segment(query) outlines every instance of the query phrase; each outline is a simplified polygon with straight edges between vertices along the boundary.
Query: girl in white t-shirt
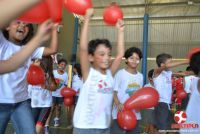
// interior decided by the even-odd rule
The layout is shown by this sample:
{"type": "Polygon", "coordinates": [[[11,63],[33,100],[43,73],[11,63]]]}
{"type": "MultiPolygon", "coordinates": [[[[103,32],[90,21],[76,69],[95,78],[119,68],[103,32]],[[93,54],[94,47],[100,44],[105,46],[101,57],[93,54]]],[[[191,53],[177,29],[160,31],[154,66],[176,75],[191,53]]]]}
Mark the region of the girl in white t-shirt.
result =
{"type": "Polygon", "coordinates": [[[40,60],[35,60],[33,64],[40,66],[41,66],[45,73],[46,79],[45,85],[39,86],[30,86],[31,94],[31,102],[32,112],[35,120],[36,126],[36,130],[37,134],[43,134],[44,126],[47,119],[51,110],[52,102],[52,91],[55,91],[57,85],[56,84],[53,73],[53,61],[51,57],[52,56],[48,56],[44,57],[40,60]]]}
{"type": "MultiPolygon", "coordinates": [[[[50,36],[52,36],[51,40],[50,47],[42,47],[35,50],[34,52],[21,67],[16,70],[12,72],[0,75],[0,120],[1,120],[0,127],[0,133],[4,133],[8,122],[11,119],[16,132],[22,134],[27,134],[27,130],[31,134],[35,134],[35,127],[29,103],[27,102],[28,96],[28,91],[27,93],[28,85],[26,79],[26,74],[31,63],[31,59],[40,58],[44,55],[51,55],[57,51],[57,32],[55,28],[51,22],[48,21],[43,23],[39,26],[38,31],[36,35],[31,41],[43,44],[50,36]]],[[[18,21],[12,21],[8,26],[2,33],[0,30],[0,60],[6,60],[10,58],[14,54],[19,51],[28,44],[29,41],[33,34],[33,29],[32,25],[24,22],[18,21]]]]}
{"type": "Polygon", "coordinates": [[[191,94],[188,105],[187,106],[186,111],[187,119],[186,117],[186,122],[183,124],[192,124],[192,127],[186,127],[180,130],[181,134],[186,134],[190,133],[191,134],[195,134],[200,133],[200,104],[199,106],[200,102],[200,52],[197,52],[193,54],[190,60],[190,66],[192,70],[196,76],[197,77],[193,79],[191,87],[191,94]]]}
{"type": "Polygon", "coordinates": [[[140,132],[139,126],[139,122],[141,119],[141,115],[139,111],[133,110],[134,114],[135,113],[137,120],[137,124],[135,128],[129,131],[127,131],[121,128],[120,127],[117,122],[117,115],[118,111],[122,111],[123,109],[123,105],[127,99],[129,99],[132,94],[136,91],[143,87],[143,76],[139,71],[138,73],[137,68],[142,57],[142,53],[140,49],[135,47],[130,47],[132,48],[127,49],[124,56],[125,58],[126,67],[125,68],[118,71],[114,78],[115,78],[114,85],[114,105],[112,114],[113,120],[113,124],[111,128],[111,134],[119,134],[123,133],[125,134],[130,132],[132,134],[139,134],[140,132]]]}
{"type": "Polygon", "coordinates": [[[111,113],[113,98],[113,75],[117,70],[119,66],[123,56],[124,52],[124,29],[123,22],[119,20],[116,25],[118,32],[118,45],[116,46],[117,50],[117,54],[111,65],[111,46],[110,42],[106,39],[99,39],[91,40],[88,45],[88,38],[87,40],[88,32],[89,22],[93,14],[93,9],[88,9],[86,12],[85,18],[81,34],[80,41],[80,60],[84,83],[80,92],[78,101],[75,109],[73,121],[74,128],[73,130],[73,134],[110,134],[109,128],[111,123],[111,113]]]}

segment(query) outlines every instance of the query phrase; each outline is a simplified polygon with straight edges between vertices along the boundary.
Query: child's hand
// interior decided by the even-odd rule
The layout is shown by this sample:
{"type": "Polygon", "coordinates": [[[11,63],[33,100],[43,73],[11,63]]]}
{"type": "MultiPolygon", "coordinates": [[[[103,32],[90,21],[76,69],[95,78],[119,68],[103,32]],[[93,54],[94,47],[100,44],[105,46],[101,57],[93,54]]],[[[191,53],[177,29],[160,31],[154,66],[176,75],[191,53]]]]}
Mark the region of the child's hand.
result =
{"type": "Polygon", "coordinates": [[[119,19],[117,23],[116,24],[116,28],[121,31],[124,31],[124,26],[125,28],[124,23],[124,21],[120,19],[119,19]]]}
{"type": "Polygon", "coordinates": [[[118,111],[122,112],[122,111],[124,108],[123,104],[120,103],[117,105],[118,111]]]}
{"type": "MultiPolygon", "coordinates": [[[[40,39],[41,44],[42,43],[46,41],[50,38],[53,25],[52,21],[50,20],[48,20],[44,22],[39,26],[36,36],[40,39]]],[[[37,45],[42,45],[40,44],[39,44],[37,45]]]]}
{"type": "Polygon", "coordinates": [[[94,12],[94,9],[93,8],[89,8],[89,10],[88,8],[85,15],[85,19],[89,19],[93,16],[94,12]]]}

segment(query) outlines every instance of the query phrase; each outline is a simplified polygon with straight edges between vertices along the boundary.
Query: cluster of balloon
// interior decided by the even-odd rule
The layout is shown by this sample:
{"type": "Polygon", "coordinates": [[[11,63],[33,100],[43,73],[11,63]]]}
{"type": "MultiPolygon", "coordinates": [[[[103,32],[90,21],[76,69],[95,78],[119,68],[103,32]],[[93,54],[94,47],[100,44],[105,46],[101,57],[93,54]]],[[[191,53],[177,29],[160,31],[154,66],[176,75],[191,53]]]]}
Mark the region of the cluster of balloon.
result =
{"type": "Polygon", "coordinates": [[[122,21],[123,17],[123,13],[119,6],[115,3],[111,3],[109,6],[104,9],[103,18],[105,23],[109,25],[115,25],[120,18],[122,21]]]}
{"type": "Polygon", "coordinates": [[[153,88],[149,87],[146,87],[142,88],[137,91],[127,100],[126,101],[124,105],[124,110],[122,112],[118,112],[117,119],[118,123],[120,127],[126,130],[130,130],[134,128],[136,125],[137,121],[135,115],[132,111],[133,109],[138,110],[144,109],[146,108],[150,108],[156,106],[158,104],[159,96],[158,92],[153,88]]]}
{"type": "Polygon", "coordinates": [[[37,5],[33,7],[17,19],[19,20],[30,23],[34,23],[38,24],[41,23],[50,18],[55,22],[61,22],[62,18],[62,12],[63,0],[43,0],[42,2],[37,5]]]}
{"type": "Polygon", "coordinates": [[[131,130],[136,127],[137,122],[135,114],[131,111],[129,111],[123,110],[122,112],[118,112],[117,117],[117,121],[120,127],[124,129],[125,130],[131,130]]]}
{"type": "Polygon", "coordinates": [[[183,84],[183,79],[181,76],[180,78],[176,78],[174,84],[175,82],[174,86],[175,84],[176,94],[176,98],[181,100],[187,97],[187,94],[184,89],[183,84]]]}
{"type": "Polygon", "coordinates": [[[153,107],[157,105],[158,103],[159,98],[159,94],[158,94],[157,90],[151,87],[144,87],[138,90],[127,100],[126,101],[124,105],[125,110],[130,110],[134,109],[139,110],[153,107]]]}
{"type": "Polygon", "coordinates": [[[40,66],[37,66],[32,64],[32,66],[31,64],[27,73],[27,80],[28,84],[33,85],[43,85],[45,82],[45,74],[43,70],[40,66]]]}
{"type": "Polygon", "coordinates": [[[69,65],[68,68],[68,87],[65,87],[61,89],[61,94],[64,98],[64,102],[65,106],[72,106],[74,102],[73,96],[74,97],[76,95],[76,91],[71,88],[72,74],[72,65],[69,65]]]}
{"type": "Polygon", "coordinates": [[[64,6],[69,12],[74,13],[80,15],[85,15],[87,9],[92,8],[92,4],[91,0],[64,0],[64,6]]]}

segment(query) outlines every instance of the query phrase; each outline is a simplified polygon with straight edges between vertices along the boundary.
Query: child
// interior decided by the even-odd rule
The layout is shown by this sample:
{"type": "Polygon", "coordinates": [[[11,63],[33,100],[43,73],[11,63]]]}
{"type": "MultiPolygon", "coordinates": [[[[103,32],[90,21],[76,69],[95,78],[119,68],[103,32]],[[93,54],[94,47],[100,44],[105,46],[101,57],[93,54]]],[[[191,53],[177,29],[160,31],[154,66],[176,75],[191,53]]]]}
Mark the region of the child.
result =
{"type": "MultiPolygon", "coordinates": [[[[190,76],[185,76],[184,79],[183,83],[184,87],[185,92],[186,90],[187,96],[184,100],[183,98],[182,102],[181,109],[186,110],[187,105],[189,101],[189,98],[191,94],[191,88],[190,88],[192,84],[192,82],[196,77],[193,75],[188,75],[190,76]]],[[[186,71],[192,71],[190,66],[189,65],[186,69],[186,71]]]]}
{"type": "MultiPolygon", "coordinates": [[[[26,101],[28,98],[28,93],[27,91],[28,85],[26,81],[26,75],[29,66],[31,62],[31,59],[36,58],[40,58],[44,55],[48,55],[53,54],[57,51],[57,32],[55,28],[51,29],[53,25],[48,22],[44,22],[39,28],[37,33],[35,37],[35,42],[41,44],[48,39],[50,35],[47,33],[50,29],[52,37],[51,43],[49,48],[45,47],[38,48],[27,61],[24,65],[15,71],[14,72],[0,75],[1,82],[0,80],[0,120],[1,120],[0,127],[0,133],[4,133],[8,122],[11,119],[12,122],[17,134],[27,134],[27,129],[30,134],[35,134],[35,127],[30,107],[29,103],[26,101]]],[[[32,26],[26,23],[18,21],[13,21],[6,29],[4,32],[4,37],[2,32],[0,32],[0,60],[6,60],[15,53],[19,51],[29,40],[32,33],[32,26]]]]}
{"type": "Polygon", "coordinates": [[[124,29],[123,22],[119,20],[116,25],[118,31],[118,35],[117,54],[112,64],[110,64],[111,58],[111,45],[109,41],[105,39],[101,39],[91,40],[88,45],[87,35],[88,37],[88,30],[89,22],[93,14],[93,9],[88,9],[86,12],[85,18],[81,34],[80,43],[80,60],[84,83],[82,88],[80,91],[79,98],[75,109],[73,121],[74,128],[73,130],[73,134],[110,134],[109,129],[111,121],[111,114],[113,95],[113,75],[116,71],[119,66],[123,56],[124,50],[124,29]],[[89,66],[91,62],[91,67],[89,66]]]}
{"type": "Polygon", "coordinates": [[[45,57],[44,57],[40,60],[35,60],[34,64],[40,66],[41,66],[45,73],[46,79],[46,81],[44,85],[40,86],[30,86],[31,94],[31,104],[33,116],[35,120],[36,126],[36,130],[37,134],[43,134],[43,131],[45,123],[48,117],[51,110],[52,102],[52,98],[51,91],[54,91],[56,88],[56,84],[53,73],[53,61],[51,57],[52,56],[47,56],[45,57]]]}
{"type": "Polygon", "coordinates": [[[78,63],[77,62],[74,66],[73,71],[74,73],[72,83],[72,87],[77,93],[75,97],[75,105],[76,105],[80,91],[80,90],[82,87],[83,83],[82,76],[81,65],[78,63]]]}
{"type": "Polygon", "coordinates": [[[168,54],[162,53],[163,54],[159,54],[156,58],[156,62],[158,66],[158,68],[154,69],[154,71],[153,80],[155,89],[158,91],[159,95],[159,102],[157,106],[155,108],[155,113],[156,117],[155,118],[156,122],[156,126],[158,130],[165,130],[170,129],[170,127],[169,120],[170,122],[169,116],[170,118],[169,104],[171,103],[172,91],[172,80],[171,82],[172,75],[172,71],[169,70],[169,68],[175,67],[180,65],[187,64],[188,62],[188,60],[174,63],[170,62],[172,61],[172,56],[168,54]]]}
{"type": "MultiPolygon", "coordinates": [[[[198,52],[193,54],[190,60],[190,65],[191,69],[197,77],[193,79],[191,87],[192,90],[190,98],[186,111],[187,118],[185,123],[183,124],[198,124],[198,127],[196,128],[191,127],[189,128],[181,129],[182,134],[185,132],[185,134],[190,132],[191,133],[200,133],[200,126],[199,128],[200,122],[200,105],[199,107],[200,99],[200,78],[199,80],[200,74],[200,52],[198,52]]],[[[194,126],[196,125],[191,125],[194,126]]]]}
{"type": "MultiPolygon", "coordinates": [[[[157,133],[157,132],[154,126],[155,124],[155,118],[154,107],[151,108],[147,109],[146,108],[143,112],[144,114],[144,118],[142,118],[146,121],[145,122],[147,125],[145,129],[147,132],[148,133],[153,134],[157,133]]],[[[148,73],[148,77],[149,83],[143,86],[146,87],[152,87],[154,88],[153,78],[153,74],[154,70],[152,68],[148,73]]]]}
{"type": "Polygon", "coordinates": [[[60,125],[60,117],[61,107],[63,103],[63,98],[60,93],[62,88],[65,88],[63,87],[67,86],[68,78],[68,76],[66,72],[65,71],[67,65],[67,61],[65,59],[61,59],[58,61],[57,70],[54,70],[53,72],[55,79],[58,79],[59,81],[58,86],[56,90],[57,91],[52,92],[53,99],[53,103],[52,107],[51,112],[45,126],[46,128],[47,129],[48,129],[49,123],[52,115],[54,111],[55,108],[56,110],[56,117],[54,119],[54,126],[57,127],[60,125]]]}
{"type": "Polygon", "coordinates": [[[137,111],[133,110],[133,111],[136,115],[137,120],[137,124],[135,128],[134,129],[129,131],[125,131],[124,129],[120,128],[117,122],[117,115],[118,111],[122,111],[123,109],[123,105],[128,98],[136,91],[141,88],[142,88],[143,84],[143,76],[139,71],[138,73],[137,68],[141,59],[142,59],[142,54],[141,50],[135,47],[130,47],[132,48],[127,49],[124,56],[125,58],[126,68],[122,69],[117,72],[115,76],[114,87],[114,103],[113,114],[112,114],[114,121],[113,120],[113,125],[111,129],[111,133],[114,134],[119,134],[123,133],[125,134],[127,133],[138,134],[140,133],[139,124],[139,120],[141,120],[141,116],[139,111],[137,111]]]}
{"type": "MultiPolygon", "coordinates": [[[[76,63],[73,68],[73,72],[74,76],[73,74],[72,85],[72,89],[73,89],[77,92],[75,97],[74,98],[74,105],[69,108],[70,110],[70,117],[74,117],[73,116],[74,109],[77,103],[80,91],[81,87],[82,89],[83,83],[82,76],[81,67],[79,63],[76,63]]],[[[72,128],[72,124],[71,124],[66,128],[72,128]]],[[[70,119],[70,123],[72,123],[71,118],[70,119]]]]}
{"type": "MultiPolygon", "coordinates": [[[[0,60],[0,74],[5,73],[11,72],[15,70],[21,66],[35,50],[38,46],[42,44],[42,43],[37,42],[39,41],[38,38],[35,37],[21,50],[15,54],[14,54],[8,59],[4,60],[0,60]]],[[[23,12],[25,10],[26,10],[37,3],[41,2],[39,1],[41,0],[28,0],[30,1],[24,0],[18,0],[14,2],[9,0],[5,0],[7,1],[1,1],[0,4],[1,10],[0,14],[0,18],[5,18],[0,20],[0,28],[3,28],[7,24],[13,19],[23,12]]],[[[48,24],[47,22],[46,26],[48,24]]],[[[47,30],[48,32],[48,29],[47,30]]]]}

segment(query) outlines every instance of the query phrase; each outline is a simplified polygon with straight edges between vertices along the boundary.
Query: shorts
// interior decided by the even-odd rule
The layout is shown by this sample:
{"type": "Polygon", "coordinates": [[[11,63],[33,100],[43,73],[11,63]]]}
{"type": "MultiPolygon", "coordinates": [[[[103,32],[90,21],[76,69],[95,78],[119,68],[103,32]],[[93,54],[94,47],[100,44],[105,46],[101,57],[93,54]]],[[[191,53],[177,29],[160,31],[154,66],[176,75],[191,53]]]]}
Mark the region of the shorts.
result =
{"type": "Polygon", "coordinates": [[[53,104],[55,104],[62,105],[64,101],[63,97],[54,97],[53,95],[53,104]]]}
{"type": "Polygon", "coordinates": [[[151,124],[155,125],[155,114],[154,109],[146,109],[142,111],[143,117],[143,121],[144,119],[145,124],[151,124]]]}
{"type": "Polygon", "coordinates": [[[73,134],[110,134],[110,129],[109,128],[105,129],[85,129],[73,128],[73,134]]]}
{"type": "Polygon", "coordinates": [[[127,131],[121,128],[118,124],[117,119],[114,119],[111,126],[111,134],[140,134],[140,130],[139,123],[140,125],[140,120],[137,120],[137,123],[135,128],[131,130],[127,131]]]}
{"type": "Polygon", "coordinates": [[[33,115],[36,125],[43,126],[45,125],[47,119],[48,119],[51,109],[51,107],[46,107],[44,108],[32,108],[32,111],[33,115]]]}
{"type": "Polygon", "coordinates": [[[163,102],[159,102],[157,106],[155,108],[155,118],[156,128],[159,130],[169,130],[170,128],[170,113],[169,109],[168,104],[163,102]]]}

